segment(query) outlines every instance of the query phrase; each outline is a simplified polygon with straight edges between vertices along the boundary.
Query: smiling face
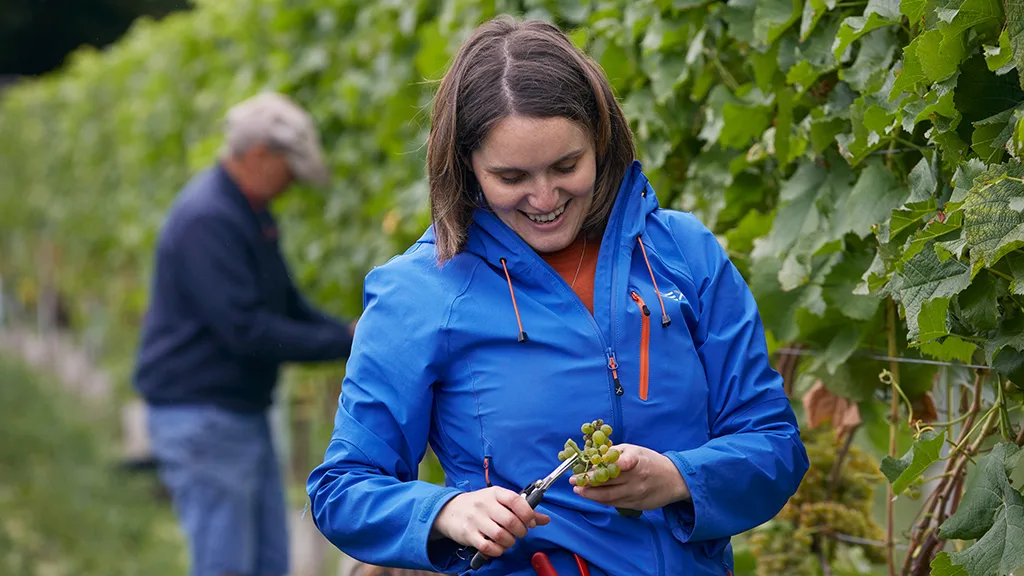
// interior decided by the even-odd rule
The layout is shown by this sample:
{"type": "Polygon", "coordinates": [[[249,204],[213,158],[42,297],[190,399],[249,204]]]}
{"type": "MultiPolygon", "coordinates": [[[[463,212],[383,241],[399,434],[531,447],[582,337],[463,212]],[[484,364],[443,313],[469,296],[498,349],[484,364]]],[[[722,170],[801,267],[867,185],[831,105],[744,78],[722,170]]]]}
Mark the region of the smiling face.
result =
{"type": "Polygon", "coordinates": [[[593,139],[583,127],[563,117],[537,118],[510,116],[500,121],[488,134],[479,148],[472,153],[472,168],[488,203],[497,216],[537,252],[553,252],[567,247],[576,238],[593,204],[596,170],[596,160],[593,139]]]}

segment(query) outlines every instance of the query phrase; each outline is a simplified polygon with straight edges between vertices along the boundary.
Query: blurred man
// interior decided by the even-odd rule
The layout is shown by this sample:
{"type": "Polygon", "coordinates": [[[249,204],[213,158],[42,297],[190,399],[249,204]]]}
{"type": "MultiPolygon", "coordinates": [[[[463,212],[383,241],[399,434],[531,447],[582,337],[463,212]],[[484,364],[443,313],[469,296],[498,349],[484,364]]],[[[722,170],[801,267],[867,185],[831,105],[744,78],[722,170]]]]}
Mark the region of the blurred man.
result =
{"type": "Polygon", "coordinates": [[[338,360],[349,355],[354,325],[337,321],[311,307],[295,288],[279,249],[277,227],[266,206],[298,180],[324,186],[327,176],[318,134],[309,115],[283,95],[265,92],[235,106],[227,115],[224,148],[216,165],[194,178],[181,193],[170,212],[158,240],[150,306],[144,322],[134,384],[148,405],[152,449],[190,545],[192,576],[283,575],[289,571],[287,526],[282,482],[272,443],[267,414],[281,363],[338,360]]]}

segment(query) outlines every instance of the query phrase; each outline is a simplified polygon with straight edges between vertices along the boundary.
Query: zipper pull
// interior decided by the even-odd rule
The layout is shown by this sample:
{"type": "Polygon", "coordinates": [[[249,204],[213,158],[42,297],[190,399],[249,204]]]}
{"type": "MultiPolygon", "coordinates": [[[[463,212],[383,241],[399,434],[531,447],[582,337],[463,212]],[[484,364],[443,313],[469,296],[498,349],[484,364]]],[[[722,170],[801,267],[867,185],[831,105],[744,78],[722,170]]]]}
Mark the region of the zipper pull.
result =
{"type": "Polygon", "coordinates": [[[624,394],[624,390],[620,382],[617,372],[617,363],[614,354],[610,348],[607,350],[608,366],[612,373],[614,385],[614,390],[616,395],[621,396],[624,394]]]}
{"type": "Polygon", "coordinates": [[[642,299],[635,291],[631,291],[630,294],[631,298],[641,307],[642,311],[645,316],[650,316],[651,314],[650,310],[646,304],[642,299]]]}

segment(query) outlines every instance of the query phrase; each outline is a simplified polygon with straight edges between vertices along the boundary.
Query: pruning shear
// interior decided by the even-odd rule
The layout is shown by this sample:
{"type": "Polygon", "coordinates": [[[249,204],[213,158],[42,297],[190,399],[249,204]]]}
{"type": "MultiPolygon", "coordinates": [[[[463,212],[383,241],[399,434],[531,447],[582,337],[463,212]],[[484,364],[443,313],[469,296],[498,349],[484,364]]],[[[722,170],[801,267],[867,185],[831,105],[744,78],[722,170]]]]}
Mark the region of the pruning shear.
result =
{"type": "MultiPolygon", "coordinates": [[[[537,505],[541,502],[546,491],[553,485],[555,481],[578,462],[579,457],[579,453],[575,453],[565,460],[553,471],[545,477],[535,481],[524,488],[519,494],[525,499],[532,509],[536,509],[537,505]]],[[[476,551],[472,558],[470,566],[472,570],[476,570],[482,567],[490,558],[480,552],[476,551]]]]}

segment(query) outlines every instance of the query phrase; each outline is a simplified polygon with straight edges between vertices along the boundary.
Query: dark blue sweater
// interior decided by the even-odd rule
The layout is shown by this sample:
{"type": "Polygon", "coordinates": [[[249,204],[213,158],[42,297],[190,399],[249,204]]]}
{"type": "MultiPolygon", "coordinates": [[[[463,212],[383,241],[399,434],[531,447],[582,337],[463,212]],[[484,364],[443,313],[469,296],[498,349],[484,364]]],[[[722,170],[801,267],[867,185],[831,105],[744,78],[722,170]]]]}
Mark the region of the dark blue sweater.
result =
{"type": "Polygon", "coordinates": [[[182,191],[171,210],[158,239],[149,308],[144,321],[134,380],[137,390],[151,405],[210,404],[241,412],[259,411],[269,406],[281,363],[328,361],[347,357],[352,344],[347,326],[313,309],[296,290],[279,249],[277,227],[269,212],[254,210],[222,166],[218,165],[196,176],[182,191]]]}

